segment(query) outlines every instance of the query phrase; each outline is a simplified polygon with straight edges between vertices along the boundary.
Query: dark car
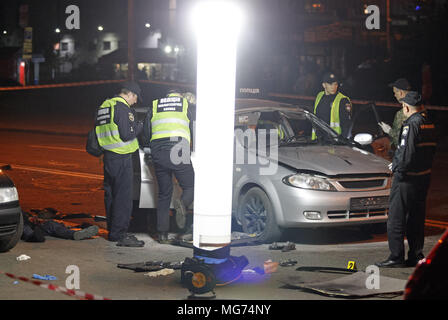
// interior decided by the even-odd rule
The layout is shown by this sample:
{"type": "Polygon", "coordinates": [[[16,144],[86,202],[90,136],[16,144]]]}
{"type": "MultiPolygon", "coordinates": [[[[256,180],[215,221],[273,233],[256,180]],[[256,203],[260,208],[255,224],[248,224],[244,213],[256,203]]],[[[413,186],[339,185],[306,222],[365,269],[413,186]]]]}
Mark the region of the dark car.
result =
{"type": "Polygon", "coordinates": [[[0,252],[4,252],[9,250],[15,246],[21,237],[23,230],[23,218],[19,201],[17,189],[11,179],[3,172],[8,168],[5,166],[0,168],[0,252]]]}

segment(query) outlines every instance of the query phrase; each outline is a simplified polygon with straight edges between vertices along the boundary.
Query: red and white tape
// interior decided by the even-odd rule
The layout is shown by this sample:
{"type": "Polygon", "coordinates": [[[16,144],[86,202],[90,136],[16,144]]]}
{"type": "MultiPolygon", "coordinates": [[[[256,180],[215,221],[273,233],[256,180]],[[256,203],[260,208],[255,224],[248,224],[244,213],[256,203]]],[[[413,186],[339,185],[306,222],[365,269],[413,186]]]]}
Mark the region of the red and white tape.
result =
{"type": "Polygon", "coordinates": [[[38,280],[35,280],[5,272],[0,271],[0,273],[5,275],[11,278],[19,280],[33,284],[40,287],[67,295],[73,297],[83,300],[111,300],[111,299],[96,295],[87,293],[77,290],[69,289],[52,284],[48,284],[38,280]]]}

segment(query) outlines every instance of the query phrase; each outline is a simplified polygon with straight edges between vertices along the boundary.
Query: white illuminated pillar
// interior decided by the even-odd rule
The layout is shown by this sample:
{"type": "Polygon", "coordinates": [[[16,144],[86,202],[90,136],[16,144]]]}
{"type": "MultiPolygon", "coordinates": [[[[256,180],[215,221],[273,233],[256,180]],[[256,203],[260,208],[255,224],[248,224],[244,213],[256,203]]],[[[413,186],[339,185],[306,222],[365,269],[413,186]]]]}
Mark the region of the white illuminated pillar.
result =
{"type": "Polygon", "coordinates": [[[204,250],[215,250],[230,244],[231,240],[232,185],[233,169],[234,118],[235,108],[235,84],[237,40],[241,22],[241,14],[237,7],[228,1],[215,1],[211,0],[198,4],[194,16],[197,38],[197,104],[196,119],[195,152],[193,163],[195,171],[195,185],[193,243],[195,247],[204,250]]]}

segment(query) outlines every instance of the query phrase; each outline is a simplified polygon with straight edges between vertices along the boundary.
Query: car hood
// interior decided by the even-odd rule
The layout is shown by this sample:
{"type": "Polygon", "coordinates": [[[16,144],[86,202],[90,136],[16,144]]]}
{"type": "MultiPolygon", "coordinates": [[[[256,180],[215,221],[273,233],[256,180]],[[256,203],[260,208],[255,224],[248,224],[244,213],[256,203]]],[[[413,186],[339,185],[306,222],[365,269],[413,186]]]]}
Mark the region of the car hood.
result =
{"type": "Polygon", "coordinates": [[[283,146],[278,148],[278,158],[279,162],[299,170],[318,172],[328,176],[348,174],[372,174],[383,173],[390,174],[388,167],[388,161],[373,154],[355,147],[335,145],[337,146],[311,146],[289,147],[283,146]]]}

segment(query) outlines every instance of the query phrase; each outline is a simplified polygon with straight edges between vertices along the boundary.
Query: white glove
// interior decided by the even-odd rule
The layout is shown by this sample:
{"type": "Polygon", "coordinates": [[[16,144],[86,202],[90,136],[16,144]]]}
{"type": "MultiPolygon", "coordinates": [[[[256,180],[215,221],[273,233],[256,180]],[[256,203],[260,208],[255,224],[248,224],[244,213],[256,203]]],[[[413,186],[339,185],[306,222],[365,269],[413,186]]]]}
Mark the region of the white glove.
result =
{"type": "Polygon", "coordinates": [[[392,170],[392,164],[393,166],[392,162],[390,163],[389,163],[388,167],[391,172],[392,170]]]}
{"type": "Polygon", "coordinates": [[[389,134],[391,130],[391,126],[383,122],[379,122],[378,124],[386,134],[389,134]]]}

